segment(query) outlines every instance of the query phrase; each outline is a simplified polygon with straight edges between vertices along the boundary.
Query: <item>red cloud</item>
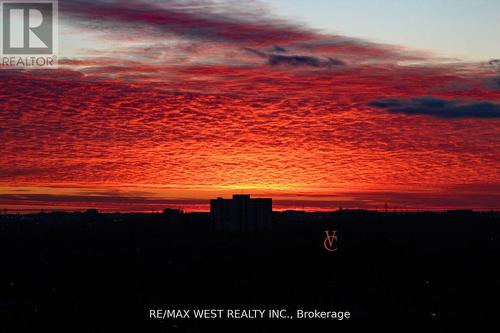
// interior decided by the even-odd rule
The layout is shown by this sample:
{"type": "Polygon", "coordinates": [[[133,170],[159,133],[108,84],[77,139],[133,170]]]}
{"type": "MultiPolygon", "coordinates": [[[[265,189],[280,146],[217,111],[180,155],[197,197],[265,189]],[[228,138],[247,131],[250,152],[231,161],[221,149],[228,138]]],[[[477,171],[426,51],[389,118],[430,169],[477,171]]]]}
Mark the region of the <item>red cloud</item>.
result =
{"type": "MultiPolygon", "coordinates": [[[[395,188],[401,192],[445,188],[454,184],[500,183],[500,176],[496,171],[499,161],[497,153],[500,122],[490,119],[472,119],[448,120],[392,114],[367,106],[369,102],[384,97],[405,97],[434,95],[450,98],[465,95],[485,99],[499,99],[498,92],[478,90],[435,92],[436,87],[463,81],[473,86],[477,81],[462,78],[445,69],[429,69],[364,67],[360,69],[291,71],[264,67],[226,67],[222,65],[180,68],[170,73],[176,78],[162,82],[131,81],[123,77],[103,79],[100,74],[88,76],[72,71],[34,72],[3,72],[0,96],[0,135],[5,158],[0,161],[0,184],[14,186],[51,186],[57,184],[72,186],[126,186],[134,183],[152,186],[170,185],[186,190],[193,186],[217,193],[213,187],[279,189],[294,191],[339,193],[361,206],[373,206],[368,192],[355,198],[348,195],[352,190],[395,188]]],[[[392,194],[387,198],[421,206],[416,200],[405,201],[392,194]]],[[[470,195],[471,205],[482,203],[470,195]]],[[[419,202],[429,202],[422,195],[419,202]]]]}
{"type": "Polygon", "coordinates": [[[172,198],[162,198],[162,186],[168,186],[192,199],[176,202],[184,207],[200,209],[202,201],[223,191],[252,190],[254,194],[269,193],[275,197],[279,208],[306,206],[312,209],[342,207],[375,207],[385,200],[406,207],[452,207],[454,201],[486,209],[497,196],[494,184],[500,184],[499,164],[500,120],[465,117],[442,119],[419,114],[409,115],[369,106],[374,101],[390,99],[403,101],[428,96],[442,100],[477,100],[499,103],[500,91],[487,83],[498,76],[496,69],[459,65],[434,64],[428,56],[338,36],[328,36],[275,19],[228,17],[211,7],[191,7],[177,3],[93,1],[64,1],[63,12],[72,14],[82,23],[102,22],[117,31],[123,25],[132,24],[161,35],[172,34],[182,37],[183,45],[156,44],[145,48],[126,47],[132,60],[113,57],[121,52],[112,50],[101,58],[63,59],[59,70],[35,71],[0,71],[0,149],[4,158],[0,159],[0,185],[6,193],[0,197],[0,206],[58,206],[131,207],[153,207],[175,203],[172,198]],[[72,188],[125,188],[131,186],[157,189],[153,196],[143,195],[100,196],[65,193],[59,185],[72,188]],[[22,185],[28,192],[21,196],[10,193],[22,185]],[[410,60],[429,61],[426,65],[408,65],[410,60]],[[279,66],[273,66],[270,60],[278,55],[279,66]],[[51,196],[39,196],[46,187],[51,196]],[[301,192],[306,198],[288,197],[301,192]]]}

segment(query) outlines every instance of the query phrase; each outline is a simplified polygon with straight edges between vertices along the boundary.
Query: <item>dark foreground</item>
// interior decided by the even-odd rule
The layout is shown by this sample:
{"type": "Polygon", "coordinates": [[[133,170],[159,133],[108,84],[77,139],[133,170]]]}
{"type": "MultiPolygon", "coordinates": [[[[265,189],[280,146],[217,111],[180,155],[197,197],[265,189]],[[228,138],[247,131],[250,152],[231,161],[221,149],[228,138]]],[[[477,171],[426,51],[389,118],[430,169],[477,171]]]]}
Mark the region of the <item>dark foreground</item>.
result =
{"type": "Polygon", "coordinates": [[[234,332],[277,332],[293,329],[306,332],[328,331],[431,331],[454,332],[466,327],[475,332],[498,332],[498,316],[500,297],[500,214],[457,212],[442,214],[390,214],[362,212],[346,212],[334,214],[274,215],[273,232],[262,234],[224,234],[211,232],[208,214],[192,214],[170,217],[164,215],[45,214],[26,216],[0,216],[0,332],[125,332],[217,332],[224,328],[234,332]],[[286,309],[292,315],[298,310],[350,311],[351,318],[342,320],[323,319],[225,320],[151,319],[149,311],[153,309],[286,309]],[[325,230],[338,230],[338,251],[329,253],[324,247],[325,230]]]}

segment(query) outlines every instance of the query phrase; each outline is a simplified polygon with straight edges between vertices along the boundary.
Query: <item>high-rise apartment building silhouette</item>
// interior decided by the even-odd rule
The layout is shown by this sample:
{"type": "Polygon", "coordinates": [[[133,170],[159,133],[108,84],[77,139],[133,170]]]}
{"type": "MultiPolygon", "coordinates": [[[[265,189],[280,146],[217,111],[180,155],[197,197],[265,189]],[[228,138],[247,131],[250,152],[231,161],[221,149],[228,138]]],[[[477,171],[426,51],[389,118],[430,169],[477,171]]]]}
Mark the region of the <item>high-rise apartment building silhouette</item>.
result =
{"type": "Polygon", "coordinates": [[[210,209],[212,222],[215,230],[229,232],[263,232],[271,230],[272,218],[272,199],[268,198],[250,198],[250,195],[233,195],[232,199],[217,198],[210,201],[210,209]]]}

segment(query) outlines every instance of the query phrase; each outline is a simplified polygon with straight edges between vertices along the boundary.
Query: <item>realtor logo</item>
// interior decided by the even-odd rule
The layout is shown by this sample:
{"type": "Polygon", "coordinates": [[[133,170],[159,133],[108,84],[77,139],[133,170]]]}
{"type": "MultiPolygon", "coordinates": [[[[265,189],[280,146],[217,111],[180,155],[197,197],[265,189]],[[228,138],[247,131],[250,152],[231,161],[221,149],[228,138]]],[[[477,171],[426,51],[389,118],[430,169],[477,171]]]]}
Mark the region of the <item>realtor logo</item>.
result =
{"type": "Polygon", "coordinates": [[[41,67],[54,66],[57,58],[58,26],[58,12],[57,1],[22,1],[2,0],[1,2],[1,15],[2,23],[1,25],[2,67],[41,67]]]}

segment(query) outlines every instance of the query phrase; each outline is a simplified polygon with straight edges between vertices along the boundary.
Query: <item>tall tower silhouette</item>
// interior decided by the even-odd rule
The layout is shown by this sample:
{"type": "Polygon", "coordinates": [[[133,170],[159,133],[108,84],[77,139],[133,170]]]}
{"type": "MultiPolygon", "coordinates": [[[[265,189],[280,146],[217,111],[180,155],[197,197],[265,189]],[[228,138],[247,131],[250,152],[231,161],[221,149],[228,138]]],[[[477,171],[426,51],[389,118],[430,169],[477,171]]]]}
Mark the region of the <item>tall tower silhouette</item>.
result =
{"type": "Polygon", "coordinates": [[[215,230],[227,232],[263,232],[271,230],[272,212],[272,199],[268,198],[259,198],[251,199],[249,195],[233,195],[232,199],[217,198],[210,201],[210,205],[211,219],[215,230]]]}

